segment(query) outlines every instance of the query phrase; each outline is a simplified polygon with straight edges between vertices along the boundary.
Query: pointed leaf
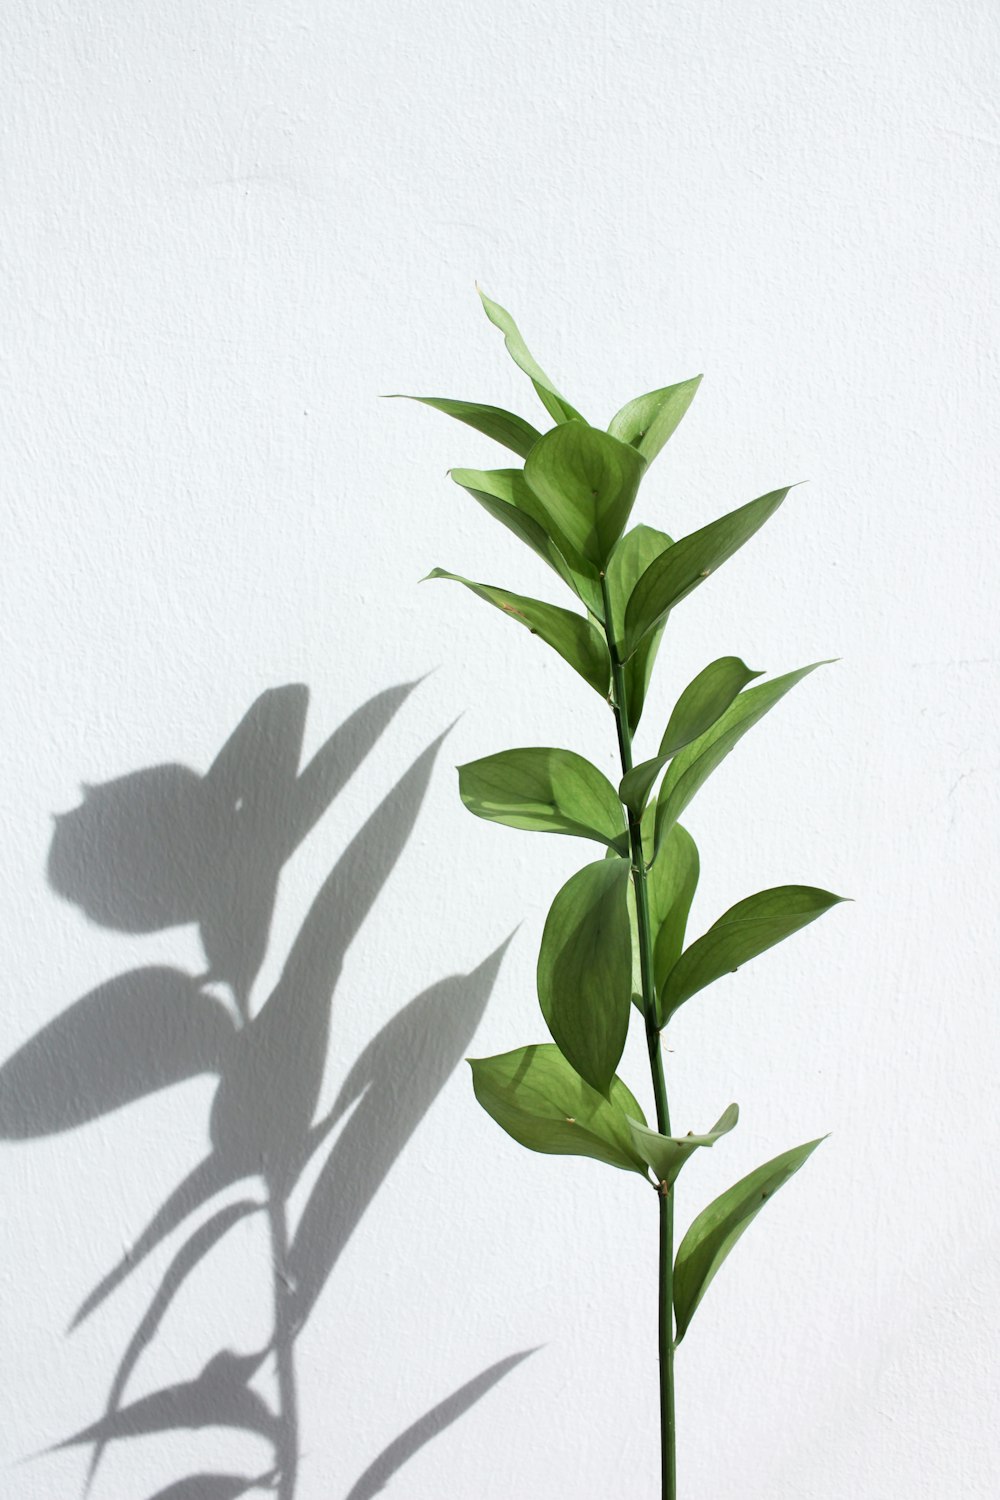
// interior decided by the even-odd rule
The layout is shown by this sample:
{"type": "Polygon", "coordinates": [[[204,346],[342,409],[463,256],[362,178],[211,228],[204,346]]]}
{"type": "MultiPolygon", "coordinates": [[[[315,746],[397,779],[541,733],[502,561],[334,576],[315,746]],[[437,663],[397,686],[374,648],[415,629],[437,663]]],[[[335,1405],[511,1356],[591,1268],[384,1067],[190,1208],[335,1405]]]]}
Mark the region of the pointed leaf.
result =
{"type": "Polygon", "coordinates": [[[630,656],[647,632],[656,626],[663,616],[740,548],[771,516],[789,492],[789,486],[765,495],[723,516],[676,542],[669,551],[652,563],[639,580],[628,603],[625,621],[624,657],[630,656]]]}
{"type": "Polygon", "coordinates": [[[736,904],[683,953],[667,976],[663,991],[663,1007],[665,1020],[694,994],[804,927],[844,899],[822,890],[805,886],[783,886],[763,891],[736,904]]]}
{"type": "Polygon", "coordinates": [[[390,399],[406,399],[416,401],[449,415],[494,439],[523,458],[541,435],[538,430],[518,415],[494,406],[446,398],[414,397],[394,394],[390,399]]]}
{"type": "Polygon", "coordinates": [[[638,524],[620,537],[611,554],[606,571],[606,579],[611,608],[611,624],[613,638],[617,644],[623,637],[626,606],[637,582],[649,566],[674,545],[672,539],[663,532],[644,524],[638,524]]]}
{"type": "Polygon", "coordinates": [[[672,1185],[686,1161],[698,1147],[711,1147],[722,1136],[730,1132],[736,1125],[739,1115],[738,1105],[730,1104],[709,1132],[699,1135],[689,1132],[683,1137],[667,1137],[633,1119],[628,1120],[635,1149],[652,1170],[658,1182],[672,1185]]]}
{"type": "Polygon", "coordinates": [[[750,681],[763,674],[750,670],[738,657],[731,656],[718,659],[702,670],[686,687],[674,707],[656,757],[641,763],[623,777],[620,787],[621,800],[634,812],[639,813],[660,771],[678,751],[709,729],[750,681]]]}
{"type": "Polygon", "coordinates": [[[625,695],[630,724],[634,732],[640,722],[653,670],[666,624],[666,616],[654,629],[646,634],[636,650],[624,665],[625,695]]]}
{"type": "Polygon", "coordinates": [[[450,471],[452,479],[469,493],[485,509],[529,546],[550,565],[570,588],[574,590],[590,610],[600,618],[603,612],[601,592],[597,569],[578,553],[567,546],[563,552],[552,537],[549,516],[525,481],[523,469],[484,471],[456,469],[450,471]]]}
{"type": "Polygon", "coordinates": [[[564,537],[571,551],[576,551],[597,567],[603,568],[631,513],[645,465],[635,450],[580,420],[565,422],[543,436],[525,461],[525,479],[550,518],[550,530],[558,542],[564,537]]]}
{"type": "Polygon", "coordinates": [[[492,1058],[470,1059],[476,1098],[497,1123],[519,1143],[537,1152],[584,1156],[645,1175],[644,1161],[633,1143],[629,1117],[645,1119],[626,1085],[614,1076],[607,1099],[575,1073],[556,1045],[548,1043],[520,1048],[492,1058]]]}
{"type": "Polygon", "coordinates": [[[733,1247],[768,1199],[800,1168],[824,1138],[820,1138],[787,1151],[755,1170],[721,1195],[695,1219],[679,1247],[674,1272],[674,1307],[676,1319],[676,1343],[680,1343],[706,1290],[733,1247]]]}
{"type": "Polygon", "coordinates": [[[631,400],[613,417],[608,429],[612,435],[636,448],[647,463],[651,463],[671,436],[687,411],[702,380],[701,375],[655,391],[631,400]]]}
{"type": "Polygon", "coordinates": [[[459,582],[544,640],[603,696],[607,696],[610,685],[610,660],[604,635],[589,619],[555,606],[493,586],[474,582],[436,567],[426,576],[431,579],[446,579],[459,582]]]}
{"type": "Polygon", "coordinates": [[[471,495],[488,513],[498,520],[541,557],[573,588],[574,584],[569,566],[543,525],[531,514],[520,508],[514,499],[515,484],[512,476],[520,471],[497,471],[451,470],[451,478],[471,495]]]}
{"type": "Polygon", "coordinates": [[[655,849],[659,851],[663,836],[680,816],[709,776],[726,757],[746,732],[752,727],[801,680],[825,662],[821,660],[740,693],[723,715],[706,732],[675,756],[663,781],[657,802],[655,849]]]}
{"type": "Polygon", "coordinates": [[[586,759],[566,749],[526,747],[508,750],[459,766],[459,793],[466,807],[478,817],[522,829],[553,832],[595,839],[625,853],[628,836],[619,799],[608,779],[586,759]]]}
{"type": "Polygon", "coordinates": [[[560,423],[576,418],[580,415],[558,391],[551,380],[530,353],[518,328],[509,312],[488,297],[479,288],[479,294],[488,318],[504,334],[507,351],[521,370],[528,375],[543,405],[556,422],[560,423]]]}
{"type": "MultiPolygon", "coordinates": [[[[616,545],[608,562],[607,583],[611,609],[613,638],[617,643],[622,639],[626,605],[636,583],[647,567],[673,544],[670,536],[641,523],[624,534],[616,545]]],[[[630,724],[634,733],[639,722],[666,619],[646,635],[637,649],[625,664],[626,701],[630,724]]]]}
{"type": "Polygon", "coordinates": [[[659,755],[669,757],[711,727],[748,683],[763,673],[749,669],[740,658],[730,656],[716,659],[701,671],[683,691],[672,712],[659,748],[659,755]]]}
{"type": "Polygon", "coordinates": [[[537,969],[537,984],[541,1008],[555,1042],[574,1069],[598,1091],[606,1096],[624,1047],[630,1011],[632,957],[627,895],[631,866],[626,858],[611,858],[592,863],[573,875],[555,897],[544,927],[537,969]]]}
{"type": "Polygon", "coordinates": [[[653,968],[658,999],[662,1002],[662,992],[666,977],[682,952],[687,920],[698,882],[700,866],[697,848],[691,835],[679,824],[674,824],[666,836],[660,858],[654,863],[647,876],[647,885],[653,934],[653,968]]]}

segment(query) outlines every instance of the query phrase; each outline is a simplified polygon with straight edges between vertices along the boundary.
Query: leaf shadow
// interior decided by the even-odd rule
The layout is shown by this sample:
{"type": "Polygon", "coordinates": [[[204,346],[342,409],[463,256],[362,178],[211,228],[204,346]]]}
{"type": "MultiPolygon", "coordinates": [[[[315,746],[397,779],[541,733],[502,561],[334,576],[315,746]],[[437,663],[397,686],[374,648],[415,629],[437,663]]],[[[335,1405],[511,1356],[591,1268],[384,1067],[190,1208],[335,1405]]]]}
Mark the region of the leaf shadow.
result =
{"type": "MultiPolygon", "coordinates": [[[[74,1130],[183,1080],[205,1073],[218,1079],[209,1122],[210,1151],[168,1195],[126,1253],[82,1302],[71,1327],[93,1314],[155,1249],[218,1195],[249,1178],[260,1193],[216,1206],[176,1249],[118,1363],[101,1417],[55,1447],[91,1446],[88,1489],[109,1443],[143,1435],[210,1426],[236,1427],[265,1436],[273,1446],[276,1467],[258,1478],[222,1473],[192,1475],[157,1492],[162,1500],[217,1500],[269,1486],[284,1500],[295,1495],[299,1441],[294,1347],[348,1239],[473,1037],[495,981],[506,943],[469,974],[438,981],[403,1007],[362,1051],[327,1118],[314,1122],[328,1056],[333,999],[346,954],[404,850],[424,798],[443,735],[420,754],[351,840],[324,881],[299,930],[274,989],[255,1010],[252,996],[268,947],[282,869],[374,746],[416,684],[387,688],[349,716],[299,772],[309,691],[297,684],[262,693],[203,776],[179,763],[149,767],[85,791],[81,807],[57,817],[48,860],[51,887],[97,925],[136,935],[196,923],[208,966],[199,976],[163,965],[136,969],[97,986],[37,1033],[0,1067],[0,1140],[23,1141],[74,1130]],[[232,1228],[253,1213],[266,1215],[270,1233],[276,1310],[273,1337],[262,1351],[216,1353],[197,1375],[128,1402],[127,1388],[166,1313],[193,1273],[232,1228]],[[288,1199],[303,1170],[351,1108],[295,1225],[288,1224],[288,1199]],[[275,1365],[278,1396],[275,1410],[251,1383],[268,1360],[275,1365]]],[[[491,1367],[396,1440],[365,1476],[390,1472],[501,1379],[523,1354],[491,1367]]]]}
{"type": "Polygon", "coordinates": [[[347,1243],[404,1146],[467,1049],[483,1015],[508,944],[509,938],[472,973],[441,980],[411,1001],[386,1024],[364,1050],[351,1071],[328,1118],[317,1126],[313,1136],[321,1137],[358,1101],[321,1169],[301,1215],[287,1261],[294,1324],[303,1326],[347,1243]]]}
{"type": "Polygon", "coordinates": [[[428,1411],[389,1444],[359,1478],[345,1500],[370,1500],[383,1491],[391,1478],[424,1446],[457,1420],[518,1365],[538,1350],[527,1349],[506,1357],[482,1371],[428,1411]]]}

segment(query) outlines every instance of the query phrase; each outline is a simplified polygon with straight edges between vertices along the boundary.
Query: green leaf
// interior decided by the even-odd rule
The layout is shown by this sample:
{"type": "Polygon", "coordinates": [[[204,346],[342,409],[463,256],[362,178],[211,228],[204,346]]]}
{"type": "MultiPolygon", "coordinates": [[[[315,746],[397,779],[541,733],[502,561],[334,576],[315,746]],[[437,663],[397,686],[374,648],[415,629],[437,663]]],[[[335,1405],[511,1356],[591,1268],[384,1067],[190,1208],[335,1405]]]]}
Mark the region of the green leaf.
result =
{"type": "Polygon", "coordinates": [[[625,695],[630,724],[634,732],[638,725],[644,708],[653,669],[667,621],[665,617],[654,629],[646,634],[639,646],[624,665],[625,695]]]}
{"type": "Polygon", "coordinates": [[[538,441],[525,462],[525,479],[549,516],[551,534],[599,568],[603,568],[631,513],[645,464],[635,450],[578,419],[553,428],[538,441]]]}
{"type": "Polygon", "coordinates": [[[670,757],[712,726],[750,681],[762,675],[760,671],[750,670],[739,657],[729,656],[714,660],[692,680],[681,694],[671,714],[659,748],[659,755],[670,757]]]}
{"type": "MultiPolygon", "coordinates": [[[[611,625],[613,638],[617,643],[622,638],[626,605],[636,582],[650,564],[673,544],[670,536],[641,523],[624,534],[614,548],[607,566],[607,584],[611,610],[611,625]]],[[[625,664],[626,701],[630,725],[634,732],[640,720],[655,660],[665,625],[665,618],[655,629],[647,634],[636,651],[625,664]]]]}
{"type": "Polygon", "coordinates": [[[697,847],[691,835],[679,824],[674,824],[666,835],[661,856],[647,873],[647,886],[653,935],[653,966],[658,1002],[662,1000],[665,979],[682,952],[687,921],[699,878],[700,865],[697,847]]]}
{"type": "Polygon", "coordinates": [[[514,362],[530,378],[540,400],[554,420],[558,424],[581,416],[559,392],[529,351],[511,315],[477,288],[488,318],[504,334],[506,347],[514,362]]]}
{"type": "MultiPolygon", "coordinates": [[[[694,840],[680,825],[675,825],[667,835],[663,857],[646,871],[647,906],[650,920],[654,988],[657,1008],[657,1025],[661,1027],[660,998],[664,980],[682,951],[687,920],[699,878],[699,859],[694,840]]],[[[632,1003],[642,1016],[645,1010],[643,994],[634,875],[629,884],[628,901],[632,942],[632,1003]]],[[[642,817],[644,858],[648,861],[652,853],[655,801],[647,805],[642,817]]]]}
{"type": "Polygon", "coordinates": [[[606,698],[610,687],[611,664],[604,635],[589,619],[555,606],[493,586],[474,582],[436,567],[427,575],[427,579],[446,579],[459,582],[541,638],[569,663],[598,692],[606,698]]]}
{"type": "Polygon", "coordinates": [[[573,587],[572,573],[558,549],[541,524],[529,514],[520,509],[511,499],[496,493],[501,487],[497,477],[501,474],[521,471],[499,471],[495,474],[469,470],[452,470],[451,478],[464,489],[491,515],[505,526],[548,563],[563,580],[573,587]],[[487,481],[494,487],[487,488],[487,481]]]}
{"type": "Polygon", "coordinates": [[[607,1099],[576,1074],[554,1043],[545,1043],[517,1049],[491,1058],[470,1060],[476,1097],[493,1119],[520,1144],[538,1152],[590,1157],[616,1167],[645,1174],[645,1164],[634,1146],[628,1117],[645,1118],[627,1086],[616,1076],[612,1081],[607,1099]]]}
{"type": "Polygon", "coordinates": [[[612,419],[608,431],[614,436],[636,448],[649,464],[654,459],[671,436],[687,411],[702,380],[701,375],[673,385],[630,400],[612,419]]]}
{"type": "Polygon", "coordinates": [[[623,777],[620,786],[620,797],[633,812],[639,813],[659,772],[678,751],[702,734],[721,716],[748,682],[763,674],[750,670],[737,656],[719,658],[701,671],[683,691],[672,712],[656,757],[641,763],[623,777]]]}
{"type": "Polygon", "coordinates": [[[613,786],[601,772],[583,757],[563,748],[513,748],[458,767],[461,800],[475,816],[521,829],[545,831],[595,839],[623,853],[627,851],[628,835],[621,806],[613,786]]]}
{"type": "Polygon", "coordinates": [[[665,614],[738,550],[771,516],[789,492],[789,486],[765,495],[723,516],[676,542],[673,547],[649,566],[636,585],[626,609],[624,655],[630,656],[647,632],[655,627],[665,614]]]}
{"type": "Polygon", "coordinates": [[[755,725],[791,688],[819,666],[828,662],[816,662],[740,693],[723,715],[704,733],[675,756],[664,778],[657,801],[655,849],[659,850],[663,837],[691,801],[705,781],[749,729],[755,725]]]}
{"type": "Polygon", "coordinates": [[[790,885],[768,889],[743,900],[731,908],[682,954],[668,975],[663,990],[664,1020],[668,1019],[686,1000],[721,977],[797,932],[844,899],[823,890],[806,886],[790,885]]]}
{"type": "Polygon", "coordinates": [[[819,1138],[786,1152],[755,1170],[721,1195],[695,1219],[679,1247],[674,1272],[674,1308],[676,1319],[676,1344],[680,1343],[703,1296],[720,1267],[738,1240],[768,1199],[800,1168],[824,1138],[819,1138]]]}
{"type": "Polygon", "coordinates": [[[600,1093],[606,1096],[624,1047],[630,1011],[632,957],[627,895],[630,872],[629,860],[621,857],[596,861],[576,873],[559,891],[545,921],[537,969],[539,1003],[554,1041],[574,1069],[600,1093]]]}
{"type": "Polygon", "coordinates": [[[597,569],[580,555],[571,551],[564,553],[550,534],[550,523],[546,512],[527,484],[522,469],[484,471],[457,469],[450,471],[452,479],[469,493],[484,508],[541,556],[578,595],[589,609],[601,619],[604,612],[597,569]]]}
{"type": "Polygon", "coordinates": [[[668,1137],[630,1118],[629,1124],[635,1149],[652,1170],[658,1183],[672,1185],[686,1161],[698,1147],[711,1147],[722,1136],[730,1132],[737,1124],[739,1113],[736,1103],[730,1105],[709,1132],[698,1136],[691,1132],[681,1137],[668,1137]]]}
{"type": "Polygon", "coordinates": [[[453,399],[394,395],[388,399],[406,399],[416,401],[449,415],[494,439],[523,458],[541,435],[538,430],[518,415],[494,406],[453,399]]]}

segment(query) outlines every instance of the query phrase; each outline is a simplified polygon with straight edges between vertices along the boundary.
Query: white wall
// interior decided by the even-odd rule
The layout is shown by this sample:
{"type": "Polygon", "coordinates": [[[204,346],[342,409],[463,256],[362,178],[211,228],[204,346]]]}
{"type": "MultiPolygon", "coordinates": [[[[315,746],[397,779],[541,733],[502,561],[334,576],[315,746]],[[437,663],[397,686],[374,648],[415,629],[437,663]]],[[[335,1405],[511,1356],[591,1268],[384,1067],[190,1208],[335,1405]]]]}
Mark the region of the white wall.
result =
{"type": "MultiPolygon", "coordinates": [[[[692,671],[727,651],[771,672],[836,655],[743,744],[688,815],[704,867],[693,931],[746,892],[789,880],[831,887],[856,901],[688,1005],[670,1042],[676,1125],[701,1127],[733,1097],[743,1108],[740,1129],[681,1179],[681,1220],[759,1160],[826,1130],[832,1138],[748,1235],[711,1290],[678,1357],[682,1494],[735,1500],[985,1496],[995,1494],[996,1124],[996,541],[998,16],[991,3],[893,3],[453,4],[19,3],[3,18],[5,511],[0,627],[5,672],[0,881],[6,959],[0,1058],[115,976],[156,965],[198,976],[207,966],[191,916],[216,902],[232,962],[266,930],[268,875],[256,845],[212,865],[218,831],[192,778],[164,771],[100,792],[60,828],[70,893],[141,927],[156,897],[188,923],[129,933],[88,918],[46,881],[53,814],[79,809],[81,789],[169,763],[204,773],[259,694],[298,681],[310,689],[305,757],[376,692],[426,677],[387,719],[359,768],[285,865],[254,1007],[270,995],[324,877],[420,752],[459,714],[422,798],[413,778],[350,855],[304,945],[316,1028],[333,988],[332,1032],[318,1120],[364,1053],[313,1266],[354,1226],[295,1345],[302,1500],[373,1495],[400,1452],[417,1451],[387,1482],[391,1496],[655,1496],[654,1198],[623,1173],[521,1153],[476,1107],[461,1058],[543,1037],[532,984],[547,901],[588,851],[472,821],[457,802],[452,765],[511,743],[566,743],[612,766],[611,722],[602,704],[533,641],[454,588],[416,582],[433,565],[543,591],[544,572],[446,480],[448,465],[504,462],[488,440],[381,392],[460,395],[539,411],[477,304],[474,279],[512,309],[540,359],[595,422],[650,386],[706,371],[697,403],[643,490],[642,517],[677,534],[780,483],[809,478],[762,534],[678,612],[646,724],[650,741],[692,671]],[[482,1381],[360,1477],[423,1414],[500,1360],[538,1346],[430,1442],[417,1443],[490,1383],[482,1381]],[[481,1020],[488,976],[435,991],[365,1054],[382,1027],[429,986],[475,970],[520,922],[481,1020]]],[[[205,1073],[57,1134],[36,1131],[91,1115],[208,1038],[183,979],[159,1035],[147,1017],[159,978],[95,1002],[107,1025],[33,1052],[34,1081],[6,1099],[0,1160],[4,1495],[31,1500],[82,1493],[87,1448],[26,1460],[100,1418],[122,1354],[186,1236],[178,1227],[71,1336],[72,1314],[206,1150],[214,1079],[205,1073]]],[[[220,1241],[166,1309],[120,1401],[184,1383],[169,1420],[205,1420],[236,1365],[205,1367],[222,1348],[247,1357],[270,1339],[272,1282],[266,1225],[252,1214],[220,1241]]],[[[94,1482],[99,1500],[218,1500],[235,1486],[168,1488],[186,1474],[264,1474],[270,1447],[252,1432],[208,1426],[113,1443],[94,1482]]],[[[261,1122],[303,1130],[322,1037],[278,1026],[253,1070],[225,1159],[259,1166],[261,1122]]],[[[271,847],[291,817],[290,769],[254,760],[271,847]]],[[[312,1167],[290,1199],[293,1228],[316,1174],[312,1167]]],[[[292,696],[268,701],[294,740],[292,696]]],[[[638,1046],[622,1069],[647,1097],[638,1046]]],[[[252,1177],[215,1204],[261,1194],[252,1177]]],[[[253,1384],[273,1399],[272,1360],[253,1384]]]]}

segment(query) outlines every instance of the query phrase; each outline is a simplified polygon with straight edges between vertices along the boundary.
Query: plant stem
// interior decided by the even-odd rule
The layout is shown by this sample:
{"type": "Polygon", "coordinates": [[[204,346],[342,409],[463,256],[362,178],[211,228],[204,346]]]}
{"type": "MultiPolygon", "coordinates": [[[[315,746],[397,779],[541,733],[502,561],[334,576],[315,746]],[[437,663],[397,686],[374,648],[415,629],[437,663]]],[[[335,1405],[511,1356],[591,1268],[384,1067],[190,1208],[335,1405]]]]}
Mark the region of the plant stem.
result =
{"type": "MultiPolygon", "coordinates": [[[[658,1342],[660,1381],[661,1500],[676,1500],[676,1446],[674,1380],[673,1293],[673,1192],[665,1183],[660,1185],[659,1204],[658,1342]]],[[[661,1050],[659,1018],[652,955],[652,939],[640,818],[628,811],[628,826],[639,945],[645,1032],[650,1063],[658,1132],[670,1134],[669,1106],[661,1050]]],[[[632,726],[629,719],[625,674],[615,641],[607,579],[602,574],[601,583],[605,622],[605,633],[612,664],[612,696],[623,775],[632,769],[632,726]]]]}

